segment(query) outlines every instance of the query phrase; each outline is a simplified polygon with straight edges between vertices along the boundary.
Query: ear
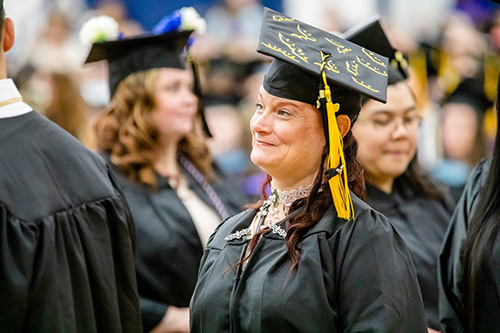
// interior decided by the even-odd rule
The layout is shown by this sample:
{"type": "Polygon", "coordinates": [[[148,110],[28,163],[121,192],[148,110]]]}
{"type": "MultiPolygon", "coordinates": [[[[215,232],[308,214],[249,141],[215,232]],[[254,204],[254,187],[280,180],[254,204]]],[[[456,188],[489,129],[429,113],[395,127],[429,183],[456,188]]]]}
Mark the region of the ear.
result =
{"type": "Polygon", "coordinates": [[[3,47],[3,52],[5,52],[9,51],[12,47],[14,43],[15,36],[14,29],[14,25],[11,19],[9,18],[5,18],[4,20],[2,36],[3,38],[2,49],[3,47]]]}
{"type": "Polygon", "coordinates": [[[337,123],[341,136],[344,137],[349,131],[351,127],[351,123],[350,119],[347,115],[343,114],[341,114],[336,117],[337,123]]]}

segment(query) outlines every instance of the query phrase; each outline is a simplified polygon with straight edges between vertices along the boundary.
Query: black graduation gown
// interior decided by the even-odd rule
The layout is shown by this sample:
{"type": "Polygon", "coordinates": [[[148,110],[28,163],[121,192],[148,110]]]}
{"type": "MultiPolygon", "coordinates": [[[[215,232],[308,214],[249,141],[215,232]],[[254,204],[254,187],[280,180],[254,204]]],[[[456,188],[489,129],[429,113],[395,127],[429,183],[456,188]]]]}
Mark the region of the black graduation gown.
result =
{"type": "Polygon", "coordinates": [[[88,150],[69,134],[33,110],[25,115],[0,120],[0,332],[141,332],[139,307],[134,269],[134,235],[133,224],[125,202],[115,187],[105,162],[98,156],[88,150]]]}
{"type": "MultiPolygon", "coordinates": [[[[165,314],[169,305],[180,307],[188,307],[190,299],[196,283],[199,264],[203,253],[203,248],[192,218],[174,189],[168,184],[168,180],[164,177],[157,175],[157,189],[153,192],[146,186],[129,181],[116,168],[112,167],[119,185],[122,190],[131,210],[136,228],[137,242],[136,270],[141,311],[144,331],[149,331],[159,323],[165,314]]],[[[220,198],[229,214],[233,215],[240,212],[245,201],[236,185],[227,181],[219,175],[218,180],[211,184],[213,188],[220,198]]],[[[195,192],[208,206],[213,207],[212,203],[200,184],[187,172],[183,169],[189,188],[195,192]]]]}
{"type": "Polygon", "coordinates": [[[407,245],[415,265],[419,284],[422,294],[428,326],[436,330],[440,330],[438,306],[438,288],[437,265],[439,252],[452,212],[453,207],[451,196],[447,202],[443,202],[416,195],[406,184],[400,183],[394,186],[394,193],[388,194],[372,185],[367,186],[366,202],[376,210],[385,215],[390,221],[407,245]]]}
{"type": "MultiPolygon", "coordinates": [[[[463,332],[459,318],[463,318],[464,314],[462,292],[463,285],[462,266],[460,258],[463,244],[466,240],[468,224],[477,206],[479,194],[486,182],[491,162],[490,158],[481,162],[470,175],[463,193],[455,209],[439,255],[439,271],[440,303],[439,307],[441,324],[444,332],[463,332]]],[[[500,241],[495,244],[490,260],[490,268],[489,275],[493,279],[486,281],[482,284],[483,306],[480,311],[481,315],[478,320],[484,327],[484,332],[498,330],[500,323],[500,251],[500,241]]],[[[499,234],[496,239],[500,239],[499,234]]]]}
{"type": "MultiPolygon", "coordinates": [[[[237,232],[249,227],[257,211],[248,210],[224,222],[212,236],[205,250],[200,269],[198,282],[190,304],[191,322],[191,332],[356,332],[360,331],[381,332],[426,332],[425,314],[413,264],[406,246],[385,217],[372,209],[353,195],[356,220],[348,222],[337,218],[333,207],[327,210],[322,219],[306,233],[301,243],[301,256],[297,268],[290,272],[291,263],[281,231],[270,231],[263,235],[249,259],[246,267],[241,274],[239,269],[232,268],[243,256],[249,241],[246,236],[238,237],[237,232]]],[[[285,227],[281,221],[281,230],[285,227]]]]}

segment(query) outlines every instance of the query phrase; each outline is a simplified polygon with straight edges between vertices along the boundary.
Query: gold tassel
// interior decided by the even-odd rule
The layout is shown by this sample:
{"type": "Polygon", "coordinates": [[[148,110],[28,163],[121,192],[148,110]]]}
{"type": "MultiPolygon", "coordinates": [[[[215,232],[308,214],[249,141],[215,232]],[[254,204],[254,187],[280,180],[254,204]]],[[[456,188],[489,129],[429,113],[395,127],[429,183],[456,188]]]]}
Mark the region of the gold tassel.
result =
{"type": "Polygon", "coordinates": [[[337,215],[341,218],[348,220],[354,217],[354,211],[349,189],[348,186],[347,173],[344,155],[343,152],[343,140],[336,121],[336,113],[340,108],[339,103],[333,104],[332,101],[330,88],[328,85],[326,75],[323,68],[325,63],[323,58],[322,75],[325,87],[323,93],[326,100],[326,105],[328,122],[329,144],[328,170],[334,168],[339,172],[328,180],[332,196],[333,201],[337,211],[337,215]]]}

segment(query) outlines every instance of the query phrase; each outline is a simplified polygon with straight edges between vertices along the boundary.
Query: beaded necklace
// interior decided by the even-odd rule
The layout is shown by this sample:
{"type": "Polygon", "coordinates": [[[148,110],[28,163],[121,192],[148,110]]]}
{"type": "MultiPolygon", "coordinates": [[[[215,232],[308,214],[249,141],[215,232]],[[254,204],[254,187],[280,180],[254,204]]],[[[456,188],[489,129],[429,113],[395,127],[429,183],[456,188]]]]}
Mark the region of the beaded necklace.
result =
{"type": "Polygon", "coordinates": [[[257,225],[253,232],[256,232],[264,227],[263,224],[269,214],[271,219],[268,223],[269,227],[276,233],[278,233],[276,224],[280,221],[278,213],[279,211],[278,207],[281,203],[283,206],[283,211],[285,218],[288,214],[291,206],[296,200],[306,197],[310,194],[312,188],[312,184],[306,187],[302,187],[289,191],[279,190],[271,184],[271,195],[264,201],[257,214],[257,225]]]}

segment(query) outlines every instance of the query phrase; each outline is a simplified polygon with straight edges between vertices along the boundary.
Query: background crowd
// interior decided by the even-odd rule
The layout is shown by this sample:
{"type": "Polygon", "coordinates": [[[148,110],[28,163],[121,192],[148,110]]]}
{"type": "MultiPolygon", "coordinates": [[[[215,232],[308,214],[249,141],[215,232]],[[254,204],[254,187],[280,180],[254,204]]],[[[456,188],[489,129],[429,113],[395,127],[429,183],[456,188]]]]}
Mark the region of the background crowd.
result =
{"type": "MultiPolygon", "coordinates": [[[[496,95],[496,80],[500,66],[500,11],[492,1],[419,1],[418,6],[410,1],[373,0],[341,1],[314,0],[311,4],[293,0],[258,1],[252,0],[183,1],[182,6],[192,5],[207,20],[207,34],[198,40],[194,50],[200,64],[207,116],[214,135],[209,145],[220,166],[238,179],[243,189],[249,196],[258,195],[258,171],[248,159],[249,140],[248,123],[254,108],[257,89],[270,59],[255,52],[264,5],[326,30],[341,32],[378,13],[394,47],[408,57],[411,71],[410,82],[423,117],[418,146],[418,161],[437,179],[450,185],[456,200],[472,167],[490,152],[497,123],[492,108],[496,95]]],[[[32,0],[27,4],[6,0],[5,7],[16,24],[17,40],[13,50],[7,55],[9,76],[13,77],[27,102],[69,131],[90,148],[95,148],[95,140],[89,128],[95,116],[109,101],[106,64],[100,63],[82,66],[88,50],[77,38],[82,23],[92,16],[104,14],[114,17],[125,35],[133,36],[149,30],[163,15],[176,9],[177,3],[148,1],[104,0],[32,0]]]]}
{"type": "MultiPolygon", "coordinates": [[[[267,175],[250,161],[252,134],[248,125],[255,112],[259,88],[272,59],[256,52],[265,6],[338,35],[378,14],[392,45],[399,53],[386,55],[405,69],[389,84],[387,105],[365,99],[353,130],[360,147],[356,158],[364,169],[366,202],[389,218],[408,246],[422,291],[429,331],[439,328],[437,313],[437,256],[454,208],[474,167],[493,152],[497,125],[494,103],[497,97],[500,68],[500,7],[491,1],[433,1],[357,0],[348,2],[337,0],[282,0],[268,1],[244,0],[182,1],[178,2],[109,0],[31,0],[28,4],[5,0],[5,9],[17,26],[16,46],[6,55],[8,76],[13,79],[27,104],[65,129],[89,148],[104,154],[130,207],[139,239],[136,265],[143,324],[146,330],[167,328],[167,314],[175,313],[186,329],[189,302],[200,257],[210,234],[220,220],[237,213],[244,203],[256,202],[267,175]],[[178,80],[179,94],[163,90],[180,69],[172,64],[151,64],[148,75],[141,75],[144,52],[130,55],[140,61],[138,68],[123,66],[130,78],[107,68],[113,59],[104,57],[83,66],[90,49],[77,38],[80,28],[88,18],[103,14],[115,18],[125,38],[135,39],[179,6],[193,6],[207,22],[207,34],[197,34],[190,52],[196,60],[206,118],[211,135],[205,143],[198,117],[196,92],[191,91],[188,75],[182,70],[178,80]],[[174,94],[191,115],[190,121],[175,122],[171,115],[151,119],[150,97],[164,102],[165,111],[174,94]],[[408,143],[409,148],[400,166],[375,155],[380,151],[384,155],[391,142],[408,143]],[[213,226],[198,240],[199,229],[186,230],[185,225],[203,220],[192,211],[213,212],[213,226]],[[192,251],[192,268],[174,262],[169,258],[179,258],[192,251]],[[157,214],[159,227],[167,220],[173,223],[165,234],[151,227],[157,214]],[[181,281],[186,285],[166,290],[164,272],[175,281],[181,281]],[[118,88],[108,85],[114,75],[125,82],[118,88]],[[182,241],[186,249],[171,240],[175,238],[182,241]],[[192,281],[178,272],[188,272],[192,281]],[[165,299],[157,299],[158,294],[165,295],[165,299]],[[164,256],[156,256],[160,248],[164,256]],[[188,291],[180,295],[183,286],[188,291]]],[[[384,54],[383,50],[355,41],[360,45],[384,54]]],[[[392,155],[405,155],[403,149],[392,155]]]]}

